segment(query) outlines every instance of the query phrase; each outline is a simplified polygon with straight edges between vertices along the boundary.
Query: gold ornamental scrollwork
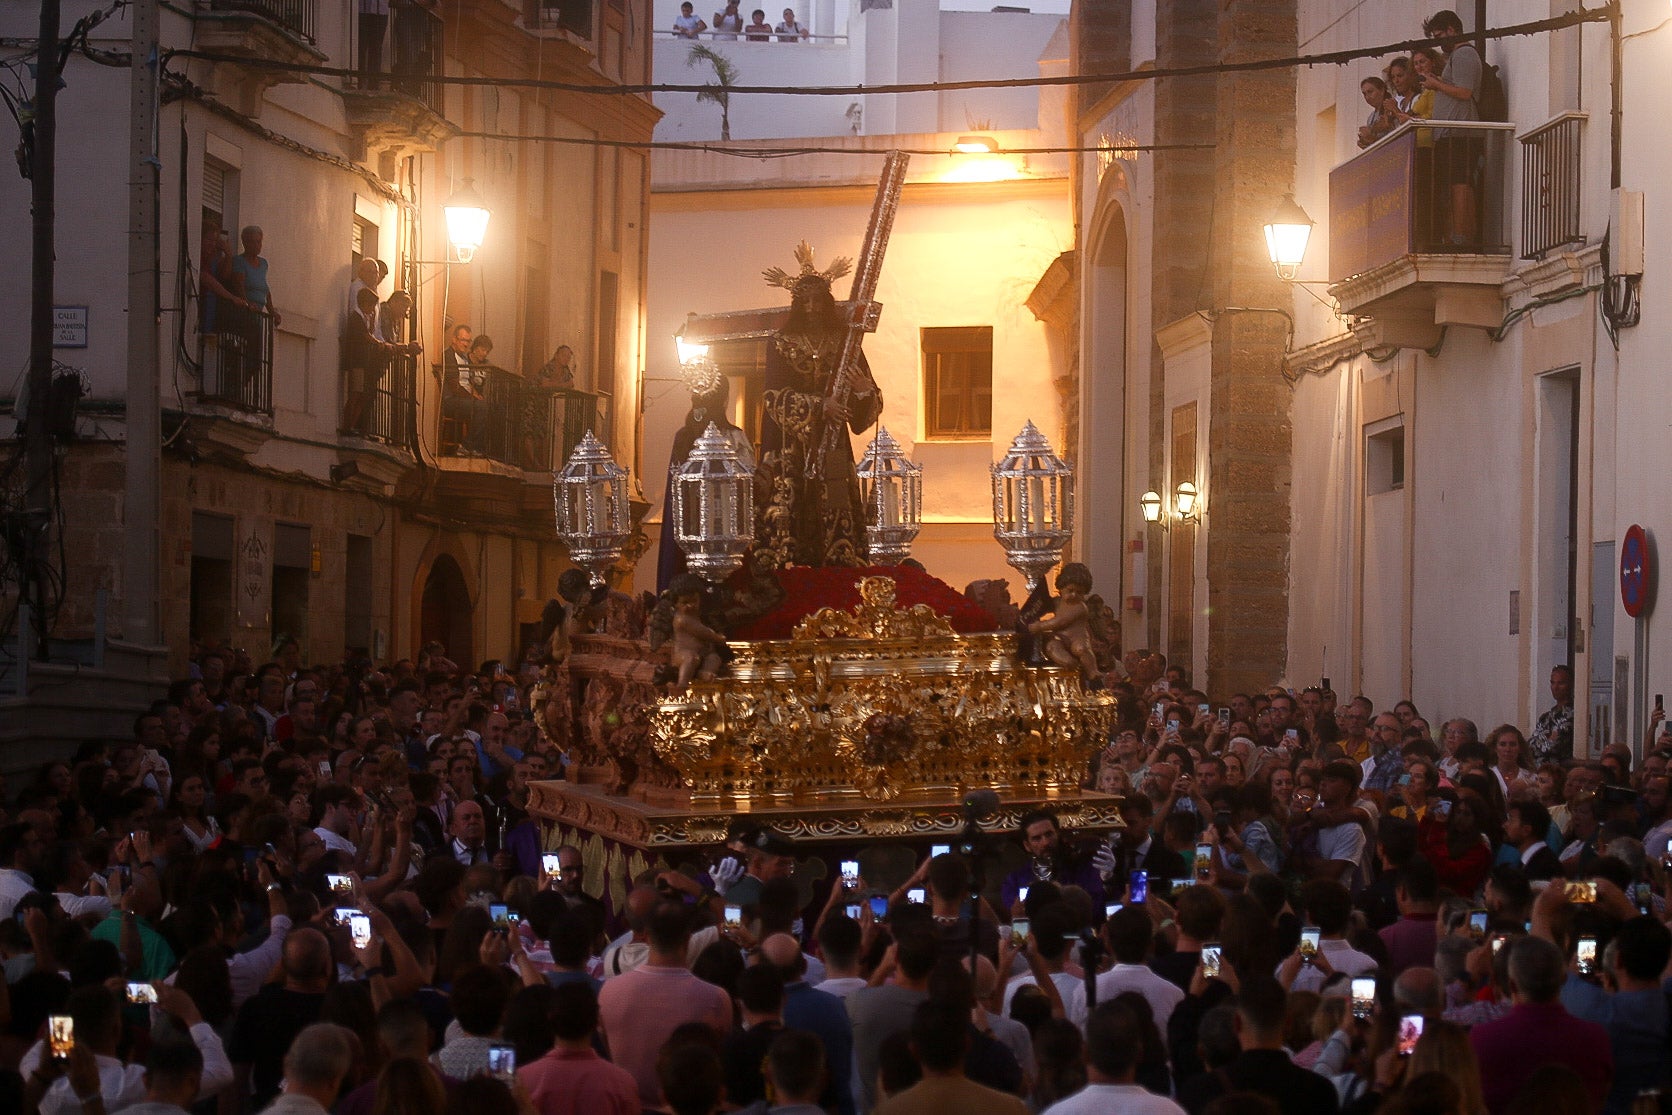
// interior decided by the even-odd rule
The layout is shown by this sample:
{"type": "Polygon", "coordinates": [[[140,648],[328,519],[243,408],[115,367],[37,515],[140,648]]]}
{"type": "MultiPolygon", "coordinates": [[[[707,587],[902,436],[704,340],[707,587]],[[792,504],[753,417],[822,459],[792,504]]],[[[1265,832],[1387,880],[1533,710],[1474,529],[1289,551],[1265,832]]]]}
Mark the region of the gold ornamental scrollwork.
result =
{"type": "Polygon", "coordinates": [[[658,703],[650,713],[649,732],[656,756],[674,771],[691,806],[714,809],[815,804],[944,800],[974,786],[1043,798],[1076,797],[1090,760],[1103,748],[1116,706],[1111,695],[1084,690],[1075,671],[1021,665],[1012,634],[1000,633],[961,635],[927,605],[898,608],[892,578],[874,575],[860,580],[861,604],[850,610],[823,609],[802,622],[789,640],[734,642],[731,677],[698,682],[658,703]]]}

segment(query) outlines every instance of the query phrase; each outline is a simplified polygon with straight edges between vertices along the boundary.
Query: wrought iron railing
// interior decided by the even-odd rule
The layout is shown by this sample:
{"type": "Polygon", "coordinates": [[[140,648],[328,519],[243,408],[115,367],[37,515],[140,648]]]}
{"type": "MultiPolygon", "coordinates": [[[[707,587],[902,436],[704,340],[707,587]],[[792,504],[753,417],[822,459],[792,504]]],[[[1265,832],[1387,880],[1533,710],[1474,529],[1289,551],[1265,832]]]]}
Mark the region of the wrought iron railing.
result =
{"type": "Polygon", "coordinates": [[[443,22],[436,14],[411,4],[394,7],[387,20],[380,23],[360,20],[356,27],[358,71],[345,77],[345,88],[367,91],[392,91],[405,94],[422,101],[437,114],[445,113],[445,86],[429,79],[443,74],[443,22]],[[375,27],[381,29],[382,38],[374,43],[359,41],[375,27]]]}
{"type": "Polygon", "coordinates": [[[345,373],[345,391],[343,425],[345,433],[381,442],[396,448],[408,448],[413,445],[416,425],[417,396],[416,392],[417,358],[413,356],[397,356],[392,359],[386,369],[364,389],[364,398],[355,398],[362,385],[354,381],[355,372],[345,373]]]}
{"type": "Polygon", "coordinates": [[[1569,112],[1559,116],[1520,138],[1522,149],[1522,208],[1521,257],[1527,259],[1536,258],[1553,249],[1585,239],[1580,227],[1580,208],[1582,137],[1586,114],[1569,112]]]}
{"type": "Polygon", "coordinates": [[[212,11],[223,12],[242,12],[262,16],[311,43],[315,42],[315,0],[206,0],[203,6],[212,11]]]}
{"type": "MultiPolygon", "coordinates": [[[[273,329],[271,316],[259,313],[237,314],[231,322],[222,321],[216,332],[204,335],[201,382],[199,396],[203,400],[254,413],[272,414],[273,329]]],[[[232,316],[228,310],[222,309],[223,317],[232,316]]]]}
{"type": "Polygon", "coordinates": [[[545,472],[560,468],[588,431],[607,441],[613,420],[612,397],[573,389],[542,387],[505,368],[483,364],[472,369],[482,403],[476,406],[448,401],[456,396],[451,384],[445,383],[446,370],[437,366],[436,373],[444,382],[439,444],[441,456],[479,456],[527,470],[545,472]]]}

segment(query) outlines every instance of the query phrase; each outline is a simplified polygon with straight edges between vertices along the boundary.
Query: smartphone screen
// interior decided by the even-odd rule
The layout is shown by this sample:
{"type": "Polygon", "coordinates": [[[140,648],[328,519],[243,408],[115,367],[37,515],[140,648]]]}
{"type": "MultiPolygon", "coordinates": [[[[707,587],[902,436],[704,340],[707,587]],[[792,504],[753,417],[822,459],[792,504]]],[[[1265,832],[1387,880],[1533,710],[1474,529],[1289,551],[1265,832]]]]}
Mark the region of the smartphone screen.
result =
{"type": "Polygon", "coordinates": [[[56,1059],[66,1059],[74,1048],[74,1019],[67,1015],[53,1015],[48,1018],[48,1039],[51,1056],[56,1059]]]}
{"type": "Polygon", "coordinates": [[[349,924],[351,941],[355,949],[362,949],[370,945],[371,935],[371,928],[369,916],[355,912],[350,919],[349,924]]]}
{"type": "Polygon", "coordinates": [[[330,874],[326,875],[328,887],[334,892],[343,893],[352,893],[353,887],[352,879],[347,874],[330,874]]]}
{"type": "Polygon", "coordinates": [[[742,923],[741,918],[741,906],[728,904],[724,908],[724,925],[731,928],[741,927],[742,923]]]}
{"type": "Polygon", "coordinates": [[[1565,896],[1570,903],[1592,903],[1596,901],[1596,884],[1594,880],[1576,880],[1566,883],[1565,896]]]}
{"type": "Polygon", "coordinates": [[[1374,1003],[1376,982],[1374,977],[1356,977],[1351,980],[1352,1013],[1355,1019],[1366,1020],[1371,1016],[1374,1003]]]}
{"type": "Polygon", "coordinates": [[[487,1067],[489,1075],[507,1083],[511,1082],[515,1075],[516,1065],[516,1056],[514,1046],[496,1043],[490,1046],[487,1057],[487,1067]]]}
{"type": "Polygon", "coordinates": [[[907,890],[906,895],[907,901],[914,904],[923,904],[926,900],[926,893],[924,888],[912,888],[907,890]]]}
{"type": "Polygon", "coordinates": [[[1027,901],[1030,889],[1028,886],[1022,886],[1018,888],[1018,901],[1025,902],[1027,901]]]}
{"type": "Polygon", "coordinates": [[[1197,843],[1195,850],[1195,871],[1197,880],[1205,880],[1210,876],[1212,863],[1213,845],[1205,843],[1197,843]]]}
{"type": "Polygon", "coordinates": [[[127,982],[126,987],[127,1002],[134,1004],[155,1004],[158,1000],[156,988],[148,982],[127,982]]]}
{"type": "Polygon", "coordinates": [[[359,911],[352,907],[337,907],[334,911],[333,924],[337,926],[350,926],[352,919],[359,911]]]}
{"type": "Polygon", "coordinates": [[[1285,730],[1285,737],[1287,740],[1294,741],[1298,741],[1298,729],[1290,728],[1285,730]]]}
{"type": "Polygon", "coordinates": [[[888,898],[883,895],[875,895],[870,898],[869,903],[874,918],[878,920],[885,920],[888,913],[888,898]]]}
{"type": "Polygon", "coordinates": [[[558,877],[561,873],[559,857],[556,853],[544,853],[542,857],[542,870],[549,877],[558,877]]]}
{"type": "Polygon", "coordinates": [[[1201,950],[1201,958],[1204,975],[1209,978],[1216,978],[1220,975],[1222,955],[1222,946],[1217,942],[1205,942],[1201,950]]]}
{"type": "Polygon", "coordinates": [[[332,769],[329,760],[321,760],[318,765],[318,769],[319,777],[323,779],[330,779],[332,776],[332,769]]]}
{"type": "Polygon", "coordinates": [[[1143,904],[1147,899],[1148,876],[1146,871],[1139,870],[1131,872],[1129,879],[1130,901],[1135,904],[1143,904]]]}
{"type": "Polygon", "coordinates": [[[500,903],[491,903],[488,908],[491,920],[497,925],[503,925],[508,924],[508,908],[506,904],[500,903]]]}
{"type": "Polygon", "coordinates": [[[842,860],[840,864],[840,872],[844,886],[851,887],[855,885],[859,876],[859,866],[858,861],[850,860],[842,860]]]}
{"type": "Polygon", "coordinates": [[[1397,1047],[1400,1056],[1410,1056],[1414,1051],[1424,1029],[1425,1017],[1420,1014],[1408,1014],[1401,1017],[1398,1030],[1397,1047]]]}
{"type": "Polygon", "coordinates": [[[1177,719],[1169,719],[1166,724],[1167,730],[1175,733],[1179,731],[1182,723],[1177,719]]]}
{"type": "Polygon", "coordinates": [[[1218,719],[1221,725],[1228,726],[1231,722],[1231,710],[1227,707],[1222,707],[1217,710],[1218,719]]]}
{"type": "Polygon", "coordinates": [[[1579,974],[1586,976],[1594,975],[1596,970],[1597,939],[1592,936],[1585,936],[1578,939],[1576,951],[1577,967],[1579,974]]]}
{"type": "Polygon", "coordinates": [[[857,921],[861,916],[862,908],[861,904],[850,904],[845,907],[846,916],[857,921]]]}
{"type": "Polygon", "coordinates": [[[1301,931],[1299,946],[1299,953],[1304,963],[1311,963],[1318,951],[1321,937],[1321,932],[1319,926],[1304,926],[1301,931]]]}
{"type": "Polygon", "coordinates": [[[1175,878],[1170,881],[1172,892],[1176,895],[1194,885],[1194,880],[1190,878],[1175,878]]]}
{"type": "Polygon", "coordinates": [[[1632,894],[1634,903],[1641,914],[1646,915],[1650,914],[1652,910],[1652,885],[1643,881],[1632,885],[1632,894]]]}
{"type": "Polygon", "coordinates": [[[1210,711],[1210,705],[1206,703],[1202,703],[1197,706],[1199,715],[1207,715],[1210,711]]]}
{"type": "Polygon", "coordinates": [[[1019,945],[1030,935],[1031,928],[1029,919],[1023,918],[1013,919],[1011,930],[1012,939],[1019,945]]]}
{"type": "Polygon", "coordinates": [[[930,852],[931,858],[951,853],[951,846],[947,844],[937,844],[931,846],[930,852]]]}
{"type": "Polygon", "coordinates": [[[1496,957],[1501,950],[1507,938],[1503,934],[1494,935],[1491,941],[1491,948],[1493,956],[1496,957]]]}
{"type": "Polygon", "coordinates": [[[1105,915],[1106,919],[1112,917],[1123,908],[1123,904],[1119,903],[1108,903],[1105,907],[1105,915]]]}
{"type": "Polygon", "coordinates": [[[1469,931],[1476,940],[1484,940],[1488,926],[1488,912],[1483,909],[1472,910],[1469,916],[1469,931]]]}

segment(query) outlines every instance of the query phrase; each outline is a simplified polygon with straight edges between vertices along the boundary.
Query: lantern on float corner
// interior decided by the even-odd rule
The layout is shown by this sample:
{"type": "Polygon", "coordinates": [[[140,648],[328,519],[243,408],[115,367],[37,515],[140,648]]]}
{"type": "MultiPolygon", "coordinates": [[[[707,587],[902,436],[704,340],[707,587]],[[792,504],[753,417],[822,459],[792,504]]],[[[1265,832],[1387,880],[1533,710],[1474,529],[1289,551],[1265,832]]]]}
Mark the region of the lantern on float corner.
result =
{"type": "Polygon", "coordinates": [[[1061,559],[1063,548],[1071,538],[1073,527],[1073,468],[1056,455],[1048,441],[1029,420],[1016,437],[1004,458],[992,466],[995,537],[1004,550],[1007,562],[1026,577],[1030,593],[1037,588],[1045,573],[1061,559]]]}
{"type": "Polygon", "coordinates": [[[732,440],[711,422],[686,459],[670,476],[670,505],[675,527],[676,542],[685,555],[688,568],[713,583],[720,583],[739,567],[754,538],[754,469],[741,459],[732,440]]]}
{"type": "Polygon", "coordinates": [[[620,558],[630,533],[630,512],[628,492],[628,472],[615,463],[608,449],[588,431],[554,479],[554,502],[557,536],[566,546],[574,564],[589,571],[592,586],[604,584],[604,570],[620,558]]]}
{"type": "Polygon", "coordinates": [[[921,527],[922,466],[906,457],[898,442],[881,426],[866,450],[857,471],[868,519],[866,530],[869,558],[874,565],[898,565],[909,556],[911,545],[921,527]]]}

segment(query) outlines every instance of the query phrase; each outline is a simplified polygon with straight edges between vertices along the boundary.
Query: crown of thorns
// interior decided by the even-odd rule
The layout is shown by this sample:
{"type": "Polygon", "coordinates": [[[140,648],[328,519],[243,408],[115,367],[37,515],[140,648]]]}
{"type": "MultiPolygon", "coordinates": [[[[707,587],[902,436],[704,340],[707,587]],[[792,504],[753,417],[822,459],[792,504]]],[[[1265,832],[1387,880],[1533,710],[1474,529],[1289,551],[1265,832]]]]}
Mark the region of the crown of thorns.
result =
{"type": "Polygon", "coordinates": [[[820,271],[814,263],[814,249],[803,239],[796,247],[794,253],[800,265],[799,273],[793,275],[778,267],[767,268],[762,274],[768,284],[793,291],[799,283],[809,279],[817,279],[828,285],[852,271],[852,260],[847,257],[837,257],[826,270],[820,271]]]}

